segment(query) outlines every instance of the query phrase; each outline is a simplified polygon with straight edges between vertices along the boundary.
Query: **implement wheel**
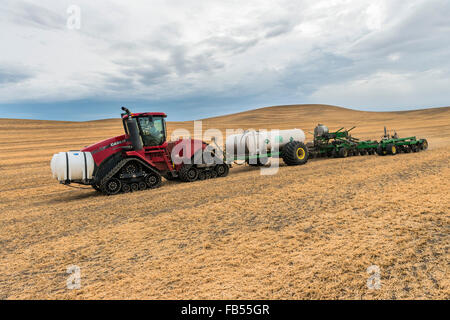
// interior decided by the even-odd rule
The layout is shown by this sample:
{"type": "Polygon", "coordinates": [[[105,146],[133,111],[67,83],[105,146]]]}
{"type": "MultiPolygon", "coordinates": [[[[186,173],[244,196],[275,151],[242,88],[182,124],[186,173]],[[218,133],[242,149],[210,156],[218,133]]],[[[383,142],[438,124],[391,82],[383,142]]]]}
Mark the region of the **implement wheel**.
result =
{"type": "Polygon", "coordinates": [[[339,150],[339,157],[344,158],[346,158],[348,155],[348,150],[345,148],[343,148],[339,150]]]}
{"type": "Polygon", "coordinates": [[[380,156],[385,156],[387,154],[386,150],[384,150],[382,145],[380,144],[377,148],[377,154],[380,156]]]}
{"type": "Polygon", "coordinates": [[[420,145],[420,149],[424,151],[428,149],[428,143],[426,139],[424,139],[422,143],[420,145]]]}
{"type": "Polygon", "coordinates": [[[391,155],[396,155],[398,150],[396,146],[392,144],[390,144],[386,146],[386,152],[391,155]]]}
{"type": "Polygon", "coordinates": [[[286,144],[281,152],[281,156],[283,160],[288,166],[303,165],[307,163],[309,154],[308,155],[308,150],[304,143],[297,141],[293,141],[286,144]]]}

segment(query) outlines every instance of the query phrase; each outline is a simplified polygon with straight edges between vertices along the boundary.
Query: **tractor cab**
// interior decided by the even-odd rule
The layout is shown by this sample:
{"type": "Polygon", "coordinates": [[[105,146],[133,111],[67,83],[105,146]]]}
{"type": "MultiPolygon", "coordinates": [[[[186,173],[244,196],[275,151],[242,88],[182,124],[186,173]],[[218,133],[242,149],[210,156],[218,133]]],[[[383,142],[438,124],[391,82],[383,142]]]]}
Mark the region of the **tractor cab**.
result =
{"type": "Polygon", "coordinates": [[[129,127],[131,122],[132,123],[137,125],[137,132],[142,140],[143,146],[146,147],[155,147],[163,145],[166,141],[167,135],[167,131],[165,117],[166,119],[166,114],[162,113],[131,113],[127,112],[127,113],[122,114],[122,117],[125,133],[129,135],[133,135],[136,130],[129,127]]]}

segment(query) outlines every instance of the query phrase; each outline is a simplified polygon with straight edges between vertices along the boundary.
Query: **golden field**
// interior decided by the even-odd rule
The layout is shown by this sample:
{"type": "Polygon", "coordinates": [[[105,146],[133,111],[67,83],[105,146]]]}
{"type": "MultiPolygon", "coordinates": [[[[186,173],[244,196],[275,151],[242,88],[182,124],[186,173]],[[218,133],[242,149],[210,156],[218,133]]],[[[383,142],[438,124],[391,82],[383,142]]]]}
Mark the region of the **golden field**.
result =
{"type": "MultiPolygon", "coordinates": [[[[76,150],[105,138],[122,134],[123,130],[119,119],[87,122],[67,122],[0,119],[0,299],[356,299],[450,299],[449,265],[450,223],[450,108],[386,113],[363,112],[323,105],[305,105],[268,108],[203,120],[204,129],[214,128],[271,129],[302,128],[305,132],[312,131],[319,122],[334,128],[358,126],[352,133],[357,138],[379,139],[385,126],[396,130],[401,137],[413,135],[429,139],[429,151],[385,157],[370,156],[341,159],[315,159],[300,167],[281,166],[277,175],[261,177],[259,168],[235,166],[226,178],[187,183],[165,181],[160,189],[107,197],[89,189],[66,188],[51,177],[49,163],[52,155],[60,151],[76,150]],[[66,289],[67,269],[72,264],[81,267],[81,290],[66,289]],[[372,264],[380,267],[381,289],[369,290],[366,284],[369,275],[366,270],[372,264]]],[[[168,129],[192,128],[192,122],[171,122],[168,129]]]]}

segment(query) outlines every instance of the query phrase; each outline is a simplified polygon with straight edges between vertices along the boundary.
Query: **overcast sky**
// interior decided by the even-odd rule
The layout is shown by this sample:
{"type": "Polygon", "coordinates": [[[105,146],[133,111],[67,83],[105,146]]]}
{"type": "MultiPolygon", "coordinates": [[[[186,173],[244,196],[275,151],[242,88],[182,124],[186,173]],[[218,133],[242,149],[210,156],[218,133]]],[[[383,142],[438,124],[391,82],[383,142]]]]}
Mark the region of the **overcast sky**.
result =
{"type": "Polygon", "coordinates": [[[225,1],[85,0],[42,0],[36,1],[2,0],[0,14],[0,117],[45,119],[84,120],[117,117],[123,104],[135,111],[161,111],[169,114],[169,120],[189,120],[274,105],[315,103],[336,105],[364,110],[399,110],[450,105],[450,0],[357,0],[225,1]]]}

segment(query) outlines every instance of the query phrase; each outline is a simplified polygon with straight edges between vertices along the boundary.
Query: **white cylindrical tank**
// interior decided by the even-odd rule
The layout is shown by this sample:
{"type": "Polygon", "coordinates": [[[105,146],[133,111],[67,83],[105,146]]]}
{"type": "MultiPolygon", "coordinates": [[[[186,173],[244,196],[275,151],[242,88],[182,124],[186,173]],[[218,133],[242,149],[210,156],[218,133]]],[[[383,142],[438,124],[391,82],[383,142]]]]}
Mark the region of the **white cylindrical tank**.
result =
{"type": "Polygon", "coordinates": [[[306,138],[304,132],[298,129],[289,130],[257,131],[253,130],[247,131],[241,134],[236,134],[228,136],[226,140],[226,151],[228,155],[241,156],[248,156],[260,154],[264,154],[269,151],[280,150],[283,146],[292,141],[298,141],[304,143],[306,138]]]}
{"type": "Polygon", "coordinates": [[[51,161],[51,168],[53,177],[60,181],[86,181],[92,179],[95,163],[91,153],[90,152],[73,151],[69,152],[61,152],[54,155],[51,161]]]}

